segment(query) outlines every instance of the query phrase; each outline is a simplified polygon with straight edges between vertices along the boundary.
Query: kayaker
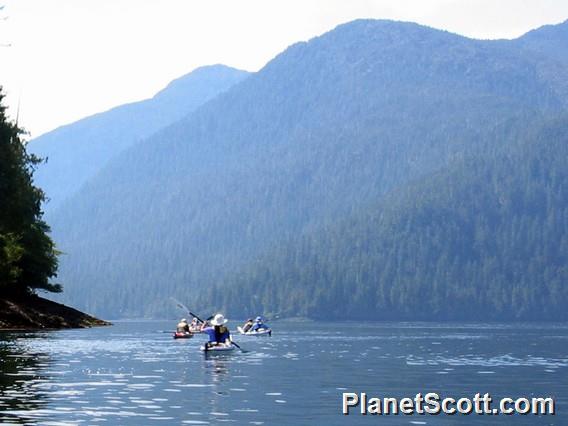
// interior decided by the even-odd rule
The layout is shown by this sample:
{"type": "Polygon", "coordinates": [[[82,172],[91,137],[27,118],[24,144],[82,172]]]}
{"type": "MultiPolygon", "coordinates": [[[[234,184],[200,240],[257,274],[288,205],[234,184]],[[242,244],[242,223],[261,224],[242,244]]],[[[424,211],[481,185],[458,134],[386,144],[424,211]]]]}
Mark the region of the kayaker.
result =
{"type": "Polygon", "coordinates": [[[183,317],[177,325],[177,332],[180,333],[188,332],[190,331],[189,326],[186,319],[184,318],[183,317]]]}
{"type": "Polygon", "coordinates": [[[200,330],[200,326],[198,321],[197,318],[193,318],[191,323],[189,327],[189,328],[191,332],[197,332],[200,330]]]}
{"type": "Polygon", "coordinates": [[[254,323],[252,327],[252,331],[258,331],[262,329],[268,329],[269,327],[263,323],[262,317],[258,316],[257,318],[256,316],[254,323]]]}
{"type": "Polygon", "coordinates": [[[249,331],[252,327],[254,323],[252,318],[249,318],[245,323],[242,328],[245,333],[249,331]]]}
{"type": "Polygon", "coordinates": [[[226,345],[230,345],[231,341],[229,329],[224,325],[229,321],[221,314],[216,314],[210,322],[211,326],[207,326],[206,324],[203,324],[201,330],[202,333],[206,333],[209,337],[209,341],[206,343],[206,347],[210,347],[214,345],[224,344],[226,345]]]}

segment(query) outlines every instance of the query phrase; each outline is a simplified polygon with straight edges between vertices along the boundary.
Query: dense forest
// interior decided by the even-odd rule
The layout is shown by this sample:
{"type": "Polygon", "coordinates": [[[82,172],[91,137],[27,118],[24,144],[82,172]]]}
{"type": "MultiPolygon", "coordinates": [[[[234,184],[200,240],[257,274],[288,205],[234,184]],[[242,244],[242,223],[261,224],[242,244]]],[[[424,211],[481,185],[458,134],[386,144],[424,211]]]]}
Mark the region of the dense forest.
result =
{"type": "Polygon", "coordinates": [[[55,245],[48,234],[49,228],[42,218],[41,204],[45,197],[43,192],[33,185],[33,174],[36,167],[41,161],[38,157],[28,154],[21,138],[23,131],[7,117],[5,108],[2,103],[4,96],[0,87],[0,288],[0,297],[28,295],[40,290],[55,292],[61,292],[61,285],[51,283],[50,279],[56,276],[58,263],[55,245]]]}
{"type": "MultiPolygon", "coordinates": [[[[340,313],[326,308],[335,303],[347,317],[400,318],[448,318],[479,318],[481,311],[456,310],[452,292],[464,277],[462,298],[487,277],[495,287],[495,302],[506,306],[487,305],[488,318],[531,318],[533,305],[522,312],[512,309],[509,293],[522,298],[503,283],[521,276],[505,269],[505,259],[454,253],[451,243],[439,257],[422,231],[438,235],[437,244],[453,240],[449,232],[464,233],[457,223],[444,230],[435,210],[459,201],[445,193],[459,183],[467,188],[492,184],[483,180],[510,167],[531,132],[545,121],[562,113],[568,104],[565,24],[532,32],[516,40],[479,41],[409,23],[363,20],[348,23],[308,42],[293,45],[258,71],[180,120],[121,153],[54,212],[51,220],[58,245],[65,253],[61,261],[61,277],[67,288],[61,300],[106,317],[164,316],[176,312],[170,297],[196,302],[205,309],[221,306],[236,314],[266,312],[336,318],[340,313]],[[440,264],[438,272],[415,266],[407,255],[412,244],[421,245],[416,262],[440,264]],[[392,219],[392,232],[372,233],[364,228],[368,214],[369,224],[384,227],[374,216],[392,219]],[[348,253],[359,252],[357,244],[371,245],[363,267],[348,253]],[[410,230],[413,220],[433,221],[430,228],[410,230]],[[293,256],[296,266],[289,269],[303,278],[283,274],[293,256]],[[255,286],[262,284],[272,291],[260,297],[255,286]],[[327,232],[339,235],[336,241],[324,240],[327,232]],[[431,295],[438,299],[422,304],[416,302],[431,295]],[[428,292],[429,285],[440,285],[440,292],[428,292]],[[492,269],[500,272],[502,281],[489,274],[492,269]],[[378,299],[369,296],[374,290],[384,292],[378,299]],[[352,285],[352,270],[361,272],[352,285]],[[359,306],[362,299],[372,305],[359,306]],[[422,287],[414,286],[419,276],[422,287]],[[358,291],[346,292],[350,285],[358,291]]],[[[490,193],[476,205],[457,210],[465,216],[450,216],[457,221],[493,214],[490,193]]],[[[475,229],[493,232],[494,223],[474,224],[475,229]]],[[[549,283],[560,278],[561,268],[552,268],[549,283]]],[[[520,243],[505,238],[498,249],[520,243]]],[[[526,289],[524,282],[509,281],[507,285],[526,289]]],[[[495,228],[495,232],[511,232],[505,228],[495,228]]],[[[487,241],[483,251],[494,247],[487,241]]]]}
{"type": "Polygon", "coordinates": [[[568,274],[568,118],[549,125],[538,133],[525,137],[514,146],[495,155],[485,155],[465,159],[424,179],[393,191],[377,204],[363,209],[350,219],[300,237],[277,249],[221,286],[214,286],[193,300],[194,305],[220,309],[238,318],[269,309],[272,314],[332,318],[399,320],[568,320],[568,274]]]}

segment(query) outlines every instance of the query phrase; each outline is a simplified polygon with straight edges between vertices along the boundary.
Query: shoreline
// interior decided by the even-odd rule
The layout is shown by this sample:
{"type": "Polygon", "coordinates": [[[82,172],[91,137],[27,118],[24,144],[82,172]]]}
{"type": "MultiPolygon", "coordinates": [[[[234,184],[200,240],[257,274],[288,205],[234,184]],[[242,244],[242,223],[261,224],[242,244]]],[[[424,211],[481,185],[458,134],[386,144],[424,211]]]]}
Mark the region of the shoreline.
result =
{"type": "Polygon", "coordinates": [[[77,328],[87,328],[112,325],[110,322],[102,320],[65,305],[34,295],[29,296],[15,297],[0,297],[0,332],[44,331],[77,328]]]}

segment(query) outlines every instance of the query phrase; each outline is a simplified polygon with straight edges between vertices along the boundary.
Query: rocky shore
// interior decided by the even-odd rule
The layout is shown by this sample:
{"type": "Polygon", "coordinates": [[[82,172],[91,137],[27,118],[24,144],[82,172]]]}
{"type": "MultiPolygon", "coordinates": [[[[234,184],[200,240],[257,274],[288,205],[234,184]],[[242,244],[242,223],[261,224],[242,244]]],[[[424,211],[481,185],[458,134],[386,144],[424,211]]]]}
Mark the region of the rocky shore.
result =
{"type": "Polygon", "coordinates": [[[13,298],[5,298],[0,296],[0,330],[29,330],[52,329],[75,328],[86,328],[96,326],[112,325],[109,322],[101,320],[69,307],[34,295],[30,296],[13,298]]]}

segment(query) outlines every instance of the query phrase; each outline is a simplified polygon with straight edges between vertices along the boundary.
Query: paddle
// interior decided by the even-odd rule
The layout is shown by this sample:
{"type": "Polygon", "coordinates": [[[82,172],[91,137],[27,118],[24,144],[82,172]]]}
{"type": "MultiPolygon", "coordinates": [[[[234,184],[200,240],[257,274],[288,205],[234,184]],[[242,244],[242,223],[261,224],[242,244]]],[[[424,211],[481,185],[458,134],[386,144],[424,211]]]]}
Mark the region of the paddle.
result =
{"type": "MultiPolygon", "coordinates": [[[[193,317],[196,318],[199,322],[204,323],[206,322],[203,320],[195,314],[190,311],[187,312],[193,317]]],[[[209,320],[213,317],[210,317],[206,320],[209,320]]]]}
{"type": "Polygon", "coordinates": [[[200,322],[204,324],[208,321],[209,321],[214,318],[214,315],[207,317],[205,321],[203,320],[199,317],[190,311],[187,312],[191,315],[191,316],[195,318],[200,322]]]}
{"type": "Polygon", "coordinates": [[[172,297],[169,298],[172,300],[175,304],[176,302],[176,306],[187,312],[189,312],[189,309],[179,301],[176,299],[172,297]]]}
{"type": "Polygon", "coordinates": [[[249,351],[246,351],[239,346],[241,345],[239,345],[235,342],[231,340],[231,344],[235,346],[236,347],[241,350],[241,352],[245,353],[249,351]]]}
{"type": "MultiPolygon", "coordinates": [[[[171,300],[175,302],[177,307],[183,310],[188,313],[193,317],[197,319],[197,320],[202,323],[206,323],[202,319],[189,310],[189,308],[182,303],[176,299],[172,297],[170,297],[171,300]]],[[[213,318],[213,314],[205,320],[208,321],[213,318]]]]}

